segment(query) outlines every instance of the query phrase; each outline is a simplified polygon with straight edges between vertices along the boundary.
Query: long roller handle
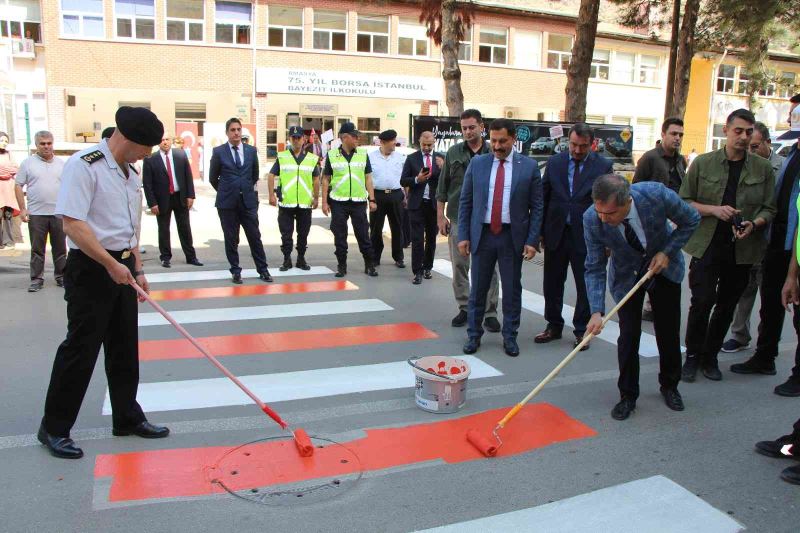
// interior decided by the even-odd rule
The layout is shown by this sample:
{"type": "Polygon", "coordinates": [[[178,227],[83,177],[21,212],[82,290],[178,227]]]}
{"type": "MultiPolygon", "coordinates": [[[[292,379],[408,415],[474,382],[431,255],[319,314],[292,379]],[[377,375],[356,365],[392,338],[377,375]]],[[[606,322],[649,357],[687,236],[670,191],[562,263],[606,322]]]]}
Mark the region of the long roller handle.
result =
{"type": "Polygon", "coordinates": [[[213,364],[227,377],[232,381],[248,396],[256,403],[261,410],[281,426],[282,429],[286,429],[288,425],[278,414],[262,401],[251,391],[234,375],[213,356],[193,337],[164,309],[147,294],[136,282],[132,282],[131,285],[141,297],[145,299],[149,304],[171,324],[175,327],[177,331],[189,341],[193,345],[213,364]]]}
{"type": "MultiPolygon", "coordinates": [[[[584,336],[581,342],[519,403],[513,407],[497,425],[502,428],[521,410],[523,406],[539,393],[553,378],[557,376],[564,367],[568,365],[581,349],[595,335],[590,333],[584,336]]],[[[604,318],[602,322],[603,327],[635,293],[653,276],[653,270],[648,270],[647,272],[604,318]]]]}

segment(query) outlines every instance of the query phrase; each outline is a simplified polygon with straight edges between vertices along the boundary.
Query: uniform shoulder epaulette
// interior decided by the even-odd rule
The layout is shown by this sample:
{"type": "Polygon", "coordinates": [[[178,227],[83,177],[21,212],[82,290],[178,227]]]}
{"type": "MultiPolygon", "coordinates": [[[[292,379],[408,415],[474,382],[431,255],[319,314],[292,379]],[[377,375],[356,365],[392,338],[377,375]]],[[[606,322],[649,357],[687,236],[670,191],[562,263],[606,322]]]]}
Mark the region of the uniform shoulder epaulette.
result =
{"type": "Polygon", "coordinates": [[[102,159],[105,157],[104,153],[100,150],[96,150],[86,154],[80,157],[90,165],[102,159]]]}

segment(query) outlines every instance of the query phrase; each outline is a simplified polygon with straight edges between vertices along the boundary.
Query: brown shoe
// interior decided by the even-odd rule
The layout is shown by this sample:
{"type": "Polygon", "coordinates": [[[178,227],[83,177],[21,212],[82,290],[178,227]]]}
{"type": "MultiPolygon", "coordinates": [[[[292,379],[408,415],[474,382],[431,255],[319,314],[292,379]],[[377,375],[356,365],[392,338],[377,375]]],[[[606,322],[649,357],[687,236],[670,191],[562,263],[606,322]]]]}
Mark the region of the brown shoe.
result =
{"type": "MultiPolygon", "coordinates": [[[[577,336],[574,344],[574,347],[577,347],[583,340],[583,336],[579,336],[578,338],[577,336]]],[[[585,351],[589,349],[590,345],[590,341],[588,341],[581,347],[580,351],[585,351]]]]}
{"type": "Polygon", "coordinates": [[[535,336],[534,342],[540,344],[548,343],[554,340],[557,340],[562,338],[561,332],[556,332],[554,329],[546,328],[543,332],[535,336]]]}

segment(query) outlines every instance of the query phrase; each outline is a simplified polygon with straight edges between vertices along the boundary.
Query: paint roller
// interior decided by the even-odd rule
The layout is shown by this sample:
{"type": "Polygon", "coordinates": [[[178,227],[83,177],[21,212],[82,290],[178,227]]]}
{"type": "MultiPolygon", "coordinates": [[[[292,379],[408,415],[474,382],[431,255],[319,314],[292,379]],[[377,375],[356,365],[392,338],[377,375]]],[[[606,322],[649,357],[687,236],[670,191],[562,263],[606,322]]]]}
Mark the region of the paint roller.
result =
{"type": "MultiPolygon", "coordinates": [[[[476,429],[469,429],[466,435],[467,440],[479,451],[487,457],[494,457],[503,443],[498,432],[534,397],[567,365],[594,336],[594,334],[586,334],[582,340],[546,377],[521,401],[514,406],[497,424],[492,432],[494,440],[486,436],[476,429]]],[[[604,318],[601,325],[604,326],[634,294],[652,278],[654,273],[651,269],[647,272],[604,318]]]]}
{"type": "Polygon", "coordinates": [[[301,428],[296,428],[292,430],[286,422],[276,412],[263,402],[234,375],[212,355],[193,337],[164,309],[156,302],[134,281],[131,285],[141,297],[145,300],[174,327],[183,336],[193,345],[214,365],[249,397],[253,400],[260,409],[283,429],[291,433],[299,453],[303,457],[311,457],[314,452],[314,447],[306,431],[301,428]]]}

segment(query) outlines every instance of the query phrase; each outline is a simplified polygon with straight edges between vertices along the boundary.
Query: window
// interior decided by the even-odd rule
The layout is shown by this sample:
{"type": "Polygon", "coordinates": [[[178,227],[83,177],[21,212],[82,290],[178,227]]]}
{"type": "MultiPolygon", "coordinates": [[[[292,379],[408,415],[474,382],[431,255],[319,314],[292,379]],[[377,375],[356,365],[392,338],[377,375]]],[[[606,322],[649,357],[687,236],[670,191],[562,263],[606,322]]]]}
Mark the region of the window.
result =
{"type": "Polygon", "coordinates": [[[138,39],[155,39],[154,0],[115,0],[116,32],[118,37],[138,39]]]}
{"type": "Polygon", "coordinates": [[[631,121],[630,117],[618,116],[612,116],[609,122],[609,124],[616,125],[630,125],[631,121]]]}
{"type": "Polygon", "coordinates": [[[141,107],[150,110],[151,108],[151,103],[148,101],[118,101],[118,107],[126,107],[124,106],[133,107],[141,107]]]}
{"type": "Polygon", "coordinates": [[[389,49],[388,45],[389,41],[389,20],[388,16],[378,16],[358,15],[357,36],[357,51],[371,53],[388,54],[389,49]]]}
{"type": "Polygon", "coordinates": [[[590,72],[590,78],[604,80],[609,80],[610,58],[610,50],[594,49],[590,72]]]}
{"type": "Polygon", "coordinates": [[[624,83],[633,83],[634,79],[634,72],[635,54],[623,52],[616,52],[613,67],[613,80],[624,83]]]}
{"type": "Polygon", "coordinates": [[[795,73],[791,72],[783,72],[779,82],[778,93],[781,98],[788,98],[794,95],[796,90],[795,85],[795,73]]]}
{"type": "Polygon", "coordinates": [[[314,19],[313,48],[323,50],[332,50],[345,51],[347,48],[347,18],[346,13],[330,11],[314,10],[314,19]]]}
{"type": "Polygon", "coordinates": [[[362,145],[372,145],[373,139],[377,137],[381,131],[380,124],[380,118],[357,118],[357,128],[361,134],[359,138],[362,145]]]}
{"type": "Polygon", "coordinates": [[[398,54],[409,56],[424,57],[428,57],[428,46],[429,40],[426,34],[426,28],[410,21],[400,21],[398,28],[398,54]]]}
{"type": "Polygon", "coordinates": [[[723,130],[724,126],[723,124],[714,124],[713,128],[712,137],[712,143],[711,150],[717,150],[723,147],[726,143],[726,136],[723,130]]]}
{"type": "Polygon", "coordinates": [[[722,64],[718,67],[717,84],[717,92],[733,93],[735,80],[735,66],[722,64]]]}
{"type": "Polygon", "coordinates": [[[62,34],[66,36],[75,36],[100,38],[105,37],[105,33],[103,11],[103,0],[61,0],[62,18],[62,34]]]}
{"type": "Polygon", "coordinates": [[[567,70],[571,57],[572,41],[572,36],[553,35],[552,33],[548,38],[548,46],[547,67],[551,69],[563,70],[567,70]]]}
{"type": "Polygon", "coordinates": [[[269,6],[268,46],[296,48],[303,48],[303,8],[269,6]]]}
{"type": "Polygon", "coordinates": [[[639,151],[644,151],[649,150],[655,146],[656,140],[657,119],[653,118],[638,118],[636,124],[634,138],[633,149],[639,151]]]}
{"type": "Polygon", "coordinates": [[[766,84],[765,88],[759,90],[758,93],[759,95],[767,97],[774,97],[777,92],[777,72],[773,70],[768,70],[766,73],[766,84]]]}
{"type": "Polygon", "coordinates": [[[658,56],[642,55],[640,56],[639,75],[639,83],[650,85],[656,85],[658,80],[658,70],[660,61],[658,56]]]}
{"type": "Polygon", "coordinates": [[[183,103],[177,102],[175,105],[175,120],[183,122],[198,122],[198,135],[203,136],[203,126],[206,119],[206,103],[183,103]]]}
{"type": "Polygon", "coordinates": [[[277,136],[277,115],[266,115],[266,157],[269,159],[273,159],[277,158],[278,151],[277,136]]]}
{"type": "Polygon", "coordinates": [[[472,26],[464,29],[464,41],[459,41],[458,60],[461,61],[472,61],[472,26]]]}
{"type": "Polygon", "coordinates": [[[13,14],[6,20],[0,19],[0,36],[5,37],[10,37],[14,39],[29,39],[37,43],[41,43],[41,14],[38,0],[9,0],[8,3],[10,8],[17,8],[10,12],[13,14]]]}
{"type": "Polygon", "coordinates": [[[749,87],[748,89],[749,81],[749,75],[743,71],[740,67],[739,71],[738,94],[745,95],[749,94],[749,87]]]}
{"type": "Polygon", "coordinates": [[[541,56],[541,46],[542,36],[540,32],[534,32],[521,30],[517,30],[514,35],[514,65],[521,68],[534,69],[539,68],[541,56]]]}
{"type": "Polygon", "coordinates": [[[239,44],[249,44],[250,40],[252,8],[250,3],[217,0],[215,5],[216,9],[215,19],[216,29],[216,42],[239,44]]]}
{"type": "Polygon", "coordinates": [[[507,29],[501,29],[481,28],[479,38],[479,61],[487,63],[505,64],[507,56],[507,29]]]}
{"type": "Polygon", "coordinates": [[[168,40],[181,41],[204,41],[204,2],[200,2],[195,0],[167,0],[166,5],[166,34],[168,40]]]}

